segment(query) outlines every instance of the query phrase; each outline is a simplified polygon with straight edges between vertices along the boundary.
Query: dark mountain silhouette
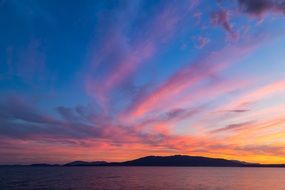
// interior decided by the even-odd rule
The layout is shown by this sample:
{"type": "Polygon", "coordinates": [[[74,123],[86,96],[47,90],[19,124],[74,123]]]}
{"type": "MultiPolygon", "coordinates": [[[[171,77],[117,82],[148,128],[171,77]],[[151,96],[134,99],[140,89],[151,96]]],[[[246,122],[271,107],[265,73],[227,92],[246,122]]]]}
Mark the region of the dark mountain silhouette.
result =
{"type": "Polygon", "coordinates": [[[78,161],[69,163],[64,165],[65,166],[177,166],[200,167],[285,167],[285,164],[267,164],[251,163],[234,160],[230,160],[218,158],[213,158],[197,156],[177,155],[173,155],[175,156],[149,156],[140,158],[133,160],[122,162],[106,162],[102,161],[96,162],[88,162],[78,161]]]}
{"type": "Polygon", "coordinates": [[[74,162],[67,163],[62,166],[98,166],[107,165],[108,163],[104,161],[96,161],[92,162],[78,161],[72,161],[74,162]]]}
{"type": "Polygon", "coordinates": [[[212,158],[197,156],[175,155],[173,156],[149,156],[140,158],[133,160],[122,162],[110,162],[110,163],[102,161],[96,162],[91,162],[77,161],[68,163],[63,165],[64,166],[195,166],[222,167],[241,167],[253,165],[257,166],[260,164],[256,164],[243,162],[233,160],[229,160],[218,158],[212,158]]]}
{"type": "MultiPolygon", "coordinates": [[[[148,156],[140,158],[133,160],[122,162],[114,162],[96,161],[92,162],[80,161],[75,161],[61,165],[53,164],[55,165],[49,164],[37,164],[27,165],[30,166],[46,167],[53,166],[71,166],[69,167],[76,166],[178,166],[201,167],[285,167],[285,164],[269,164],[249,163],[240,161],[223,159],[219,158],[213,158],[197,156],[177,155],[172,156],[148,156]]],[[[24,165],[9,165],[12,166],[26,166],[24,165]]],[[[6,165],[1,165],[4,166],[6,165]]]]}
{"type": "Polygon", "coordinates": [[[109,163],[109,165],[128,166],[207,166],[228,167],[240,167],[246,165],[247,165],[247,163],[238,161],[222,159],[218,158],[212,158],[196,156],[176,155],[172,156],[149,156],[129,161],[118,163],[109,163]]]}
{"type": "Polygon", "coordinates": [[[48,167],[57,166],[61,166],[58,164],[48,164],[44,163],[41,163],[37,164],[32,164],[28,166],[39,167],[48,167]]]}

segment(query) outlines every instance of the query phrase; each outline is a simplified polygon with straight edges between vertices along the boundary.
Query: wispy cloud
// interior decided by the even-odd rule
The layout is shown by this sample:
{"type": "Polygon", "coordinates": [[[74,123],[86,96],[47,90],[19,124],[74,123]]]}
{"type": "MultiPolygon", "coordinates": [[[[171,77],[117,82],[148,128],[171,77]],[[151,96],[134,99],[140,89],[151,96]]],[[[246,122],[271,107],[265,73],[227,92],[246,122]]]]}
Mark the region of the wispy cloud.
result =
{"type": "Polygon", "coordinates": [[[212,131],[212,133],[225,132],[229,131],[233,131],[237,129],[237,130],[247,126],[253,122],[251,121],[252,122],[248,122],[237,124],[231,124],[225,127],[217,129],[212,131]]]}
{"type": "Polygon", "coordinates": [[[205,57],[192,62],[180,70],[171,77],[152,92],[146,96],[134,103],[131,113],[132,117],[138,117],[142,116],[146,113],[153,110],[170,99],[175,97],[180,94],[197,84],[208,79],[211,79],[211,77],[217,75],[224,70],[234,63],[243,56],[254,50],[257,46],[254,44],[248,44],[237,47],[234,46],[230,47],[226,47],[205,57]]]}
{"type": "MultiPolygon", "coordinates": [[[[116,44],[120,46],[112,46],[113,42],[110,43],[107,39],[107,45],[106,52],[103,53],[103,55],[112,56],[112,52],[117,49],[110,50],[110,48],[119,48],[118,51],[120,51],[121,47],[127,47],[123,54],[116,58],[112,60],[113,66],[108,74],[104,76],[100,83],[104,83],[104,85],[98,84],[98,82],[89,77],[86,82],[87,86],[87,90],[96,98],[101,102],[101,103],[105,110],[109,101],[105,98],[110,96],[110,92],[115,89],[119,86],[126,80],[130,79],[140,66],[147,63],[149,59],[153,58],[160,49],[162,44],[166,44],[168,42],[172,39],[179,28],[179,23],[183,21],[187,15],[198,3],[194,1],[188,3],[176,6],[172,6],[172,4],[167,4],[160,9],[154,16],[151,22],[142,27],[141,31],[139,31],[140,36],[132,43],[126,42],[127,37],[121,32],[119,33],[118,38],[123,38],[117,41],[122,41],[126,44],[116,44]]],[[[125,23],[125,20],[121,21],[125,23]]]]}
{"type": "Polygon", "coordinates": [[[0,70],[0,146],[1,162],[9,162],[9,158],[15,158],[14,162],[33,162],[38,161],[63,162],[75,159],[120,161],[150,154],[168,155],[173,154],[190,154],[238,159],[257,162],[266,162],[266,159],[278,163],[284,160],[284,102],[285,84],[281,68],[285,67],[282,61],[283,36],[284,30],[281,19],[267,19],[257,24],[249,17],[268,18],[272,15],[282,18],[284,11],[284,1],[267,0],[238,0],[233,2],[219,1],[200,1],[169,1],[165,2],[133,1],[120,2],[96,1],[77,7],[51,3],[56,9],[47,9],[43,2],[16,3],[5,1],[0,8],[7,8],[0,23],[4,26],[0,33],[0,49],[7,50],[0,52],[0,70]],[[17,28],[24,28],[20,36],[17,28]]]}

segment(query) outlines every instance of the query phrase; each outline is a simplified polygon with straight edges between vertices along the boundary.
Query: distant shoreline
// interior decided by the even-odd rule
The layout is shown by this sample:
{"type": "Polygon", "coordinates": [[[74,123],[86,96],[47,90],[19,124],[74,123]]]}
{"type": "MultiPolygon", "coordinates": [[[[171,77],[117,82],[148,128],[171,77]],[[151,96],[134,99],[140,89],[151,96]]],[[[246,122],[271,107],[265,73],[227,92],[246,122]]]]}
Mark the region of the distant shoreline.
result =
{"type": "Polygon", "coordinates": [[[58,165],[54,166],[52,165],[48,166],[48,165],[43,166],[25,165],[0,165],[0,167],[11,167],[36,168],[61,168],[78,167],[82,168],[87,167],[96,167],[100,168],[117,167],[154,167],[175,167],[180,168],[184,167],[195,168],[285,168],[285,165],[277,166],[279,165],[266,166],[268,165],[250,166],[166,166],[168,165],[162,166],[154,166],[156,165],[150,166],[134,166],[120,165],[115,166],[111,165],[107,165],[105,166],[101,165],[95,166],[97,165],[83,166],[70,166],[58,165]]]}
{"type": "Polygon", "coordinates": [[[197,156],[177,155],[171,156],[148,156],[140,158],[133,160],[122,162],[114,162],[96,161],[92,162],[80,161],[75,161],[64,164],[51,164],[43,163],[24,165],[26,164],[12,164],[0,165],[0,167],[115,167],[113,166],[120,167],[225,167],[254,168],[285,168],[285,164],[267,164],[251,163],[234,160],[228,160],[220,158],[213,158],[197,156]]]}

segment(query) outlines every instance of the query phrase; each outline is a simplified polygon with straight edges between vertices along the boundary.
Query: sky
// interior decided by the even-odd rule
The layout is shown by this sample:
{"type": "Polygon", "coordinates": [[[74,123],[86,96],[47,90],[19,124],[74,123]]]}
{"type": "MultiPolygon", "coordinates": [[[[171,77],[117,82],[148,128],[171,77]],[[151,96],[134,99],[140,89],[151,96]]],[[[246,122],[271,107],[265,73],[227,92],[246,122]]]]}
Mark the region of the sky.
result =
{"type": "Polygon", "coordinates": [[[58,0],[0,0],[0,164],[63,163],[75,160],[87,160],[123,161],[150,155],[174,155],[179,154],[215,157],[262,163],[285,163],[285,0],[279,0],[100,0],[58,0]]]}

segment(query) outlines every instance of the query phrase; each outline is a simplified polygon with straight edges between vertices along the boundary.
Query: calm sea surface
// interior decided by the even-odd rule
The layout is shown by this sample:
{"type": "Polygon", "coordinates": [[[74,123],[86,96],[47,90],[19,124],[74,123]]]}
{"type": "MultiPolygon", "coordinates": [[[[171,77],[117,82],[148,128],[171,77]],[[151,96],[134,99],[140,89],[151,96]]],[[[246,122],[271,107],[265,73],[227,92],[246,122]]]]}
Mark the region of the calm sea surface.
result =
{"type": "Polygon", "coordinates": [[[17,190],[26,189],[49,190],[109,190],[113,189],[118,190],[165,190],[169,189],[180,190],[285,190],[285,169],[279,168],[210,168],[176,167],[0,167],[0,190],[17,190]]]}

